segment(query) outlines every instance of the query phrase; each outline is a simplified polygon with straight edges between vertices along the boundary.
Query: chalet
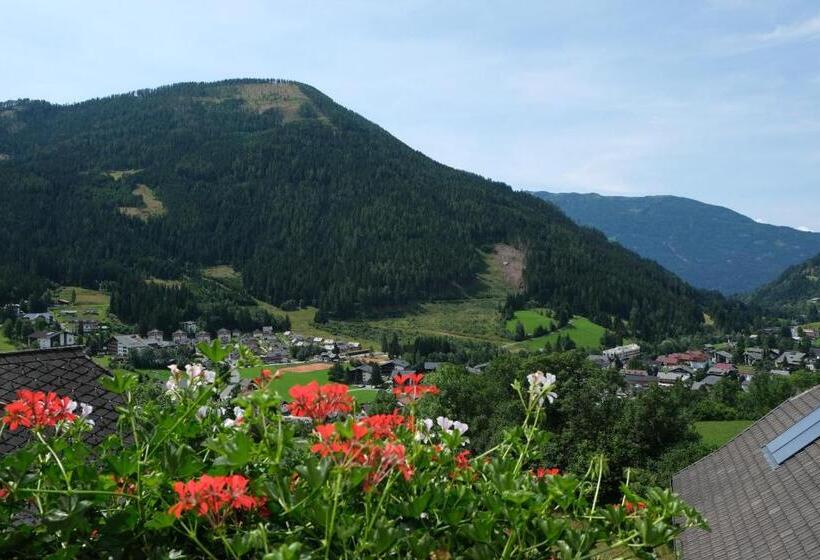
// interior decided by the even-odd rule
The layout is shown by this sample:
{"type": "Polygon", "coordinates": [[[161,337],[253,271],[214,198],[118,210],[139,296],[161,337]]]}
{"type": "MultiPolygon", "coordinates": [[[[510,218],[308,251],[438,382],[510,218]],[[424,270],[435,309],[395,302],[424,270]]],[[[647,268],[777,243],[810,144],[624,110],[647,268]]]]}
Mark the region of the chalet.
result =
{"type": "Polygon", "coordinates": [[[794,351],[786,351],[775,360],[775,365],[791,370],[801,369],[805,364],[806,354],[802,352],[794,351]]]}
{"type": "Polygon", "coordinates": [[[657,375],[658,384],[662,386],[669,386],[673,385],[678,381],[687,381],[692,377],[689,369],[682,366],[678,366],[670,371],[659,371],[657,375]]]}
{"type": "Polygon", "coordinates": [[[702,388],[706,388],[709,389],[721,381],[724,377],[720,375],[708,374],[700,381],[697,381],[692,384],[691,389],[696,391],[702,388]]]}
{"type": "Polygon", "coordinates": [[[164,335],[163,331],[157,329],[153,329],[148,331],[146,337],[149,342],[162,342],[164,335]]]}
{"type": "Polygon", "coordinates": [[[115,335],[110,338],[108,344],[108,352],[110,355],[114,355],[122,357],[127,357],[129,353],[133,350],[143,349],[148,347],[149,345],[147,341],[138,335],[129,335],[115,335]]]}
{"type": "Polygon", "coordinates": [[[712,375],[725,376],[730,374],[737,373],[737,369],[734,365],[730,363],[720,362],[721,363],[716,363],[707,371],[707,375],[712,375]]]}
{"type": "Polygon", "coordinates": [[[614,347],[603,351],[603,355],[609,359],[614,361],[616,359],[620,360],[622,363],[639,356],[641,351],[639,344],[632,343],[627,345],[614,347]]]}
{"type": "Polygon", "coordinates": [[[185,321],[180,324],[180,328],[184,331],[190,335],[196,334],[198,327],[196,321],[185,321]]]}
{"type": "Polygon", "coordinates": [[[242,336],[241,330],[235,329],[231,332],[231,337],[236,340],[240,340],[242,336]]]}
{"type": "Polygon", "coordinates": [[[766,356],[766,352],[763,348],[757,347],[748,347],[744,352],[744,360],[747,365],[752,365],[760,361],[764,360],[766,356]]]}
{"type": "Polygon", "coordinates": [[[820,385],[787,400],[716,451],[678,472],[672,479],[673,490],[708,520],[710,530],[694,528],[684,531],[679,542],[683,560],[730,559],[781,560],[813,560],[820,556],[820,462],[820,385]]]}
{"type": "Polygon", "coordinates": [[[29,346],[36,347],[40,349],[47,349],[75,345],[75,338],[73,334],[63,331],[35,331],[28,336],[29,346]]]}
{"type": "Polygon", "coordinates": [[[273,327],[271,326],[263,326],[262,329],[262,333],[265,335],[269,335],[273,334],[273,327]]]}
{"type": "Polygon", "coordinates": [[[231,341],[231,331],[224,328],[222,328],[217,331],[217,338],[221,343],[226,344],[231,341]]]}
{"type": "Polygon", "coordinates": [[[90,319],[79,319],[70,323],[70,329],[75,334],[80,335],[97,333],[103,328],[98,320],[90,319]]]}
{"type": "Polygon", "coordinates": [[[709,359],[705,352],[698,350],[690,350],[690,351],[659,356],[655,359],[655,363],[660,366],[668,366],[685,365],[697,369],[702,369],[706,367],[709,359]]]}
{"type": "Polygon", "coordinates": [[[48,324],[53,324],[54,320],[53,314],[49,312],[43,312],[39,313],[25,313],[20,317],[31,322],[35,322],[40,319],[44,321],[48,324]]]}
{"type": "Polygon", "coordinates": [[[189,340],[188,336],[186,332],[182,330],[177,330],[172,333],[172,341],[176,344],[188,344],[189,340]]]}
{"type": "Polygon", "coordinates": [[[733,357],[731,353],[726,351],[720,350],[722,351],[714,351],[714,360],[718,363],[722,363],[731,364],[733,360],[733,357]]]}
{"type": "MultiPolygon", "coordinates": [[[[93,409],[91,416],[95,423],[94,429],[88,432],[85,437],[88,443],[94,445],[99,443],[116,430],[117,407],[121,405],[121,398],[117,395],[106,391],[99,383],[99,378],[109,373],[86,356],[79,346],[42,350],[30,350],[0,354],[0,403],[7,403],[16,399],[15,392],[22,387],[37,391],[53,391],[91,405],[93,409]]],[[[0,458],[26,444],[31,432],[27,430],[5,431],[0,435],[0,458]]]]}
{"type": "Polygon", "coordinates": [[[659,380],[656,376],[648,375],[648,372],[641,370],[622,370],[624,380],[633,393],[642,390],[651,385],[658,384],[659,380]]]}
{"type": "Polygon", "coordinates": [[[203,342],[207,343],[211,341],[211,334],[205,331],[200,331],[196,333],[195,339],[197,343],[203,342]]]}
{"type": "Polygon", "coordinates": [[[786,377],[790,376],[791,372],[789,370],[781,369],[773,369],[768,373],[773,376],[779,376],[786,377]]]}

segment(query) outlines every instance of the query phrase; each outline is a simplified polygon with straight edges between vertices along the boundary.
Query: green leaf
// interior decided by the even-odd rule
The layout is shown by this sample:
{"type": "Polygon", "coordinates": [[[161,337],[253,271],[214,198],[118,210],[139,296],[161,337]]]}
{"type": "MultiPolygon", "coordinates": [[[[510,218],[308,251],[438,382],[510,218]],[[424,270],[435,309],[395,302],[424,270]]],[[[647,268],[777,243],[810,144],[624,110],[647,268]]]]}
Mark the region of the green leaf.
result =
{"type": "Polygon", "coordinates": [[[157,511],[152,516],[150,520],[146,522],[145,527],[152,530],[161,530],[172,526],[176,518],[167,512],[157,511]]]}

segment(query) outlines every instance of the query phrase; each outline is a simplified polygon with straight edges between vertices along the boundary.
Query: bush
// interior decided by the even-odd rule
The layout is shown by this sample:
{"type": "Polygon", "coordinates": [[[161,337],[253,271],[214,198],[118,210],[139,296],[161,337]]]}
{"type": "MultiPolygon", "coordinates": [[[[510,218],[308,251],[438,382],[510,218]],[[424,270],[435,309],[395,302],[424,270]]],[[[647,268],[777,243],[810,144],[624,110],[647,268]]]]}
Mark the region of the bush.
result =
{"type": "Polygon", "coordinates": [[[529,376],[529,386],[514,385],[524,410],[522,424],[507,432],[496,448],[474,458],[465,448],[470,427],[448,418],[417,419],[417,400],[438,390],[418,373],[395,377],[392,392],[400,408],[387,414],[360,416],[347,387],[339,384],[292,386],[287,405],[269,382],[277,375],[266,370],[254,382],[254,388],[225,402],[219,396],[235,365],[226,361],[228,351],[215,346],[199,348],[209,357],[213,372],[198,365],[172,370],[163,397],[142,401],[135,398],[137,375],[120,370],[100,381],[107,390],[123,396],[117,433],[92,450],[84,441],[94,412],[59,395],[21,392],[19,400],[7,405],[1,429],[30,431],[31,443],[0,459],[0,554],[4,557],[86,557],[143,558],[178,557],[296,559],[323,558],[519,558],[587,558],[608,553],[646,558],[667,545],[686,527],[704,525],[700,517],[669,491],[649,488],[639,495],[626,483],[620,503],[604,504],[598,499],[604,459],[597,457],[584,477],[565,475],[540,464],[537,451],[550,436],[538,427],[547,402],[556,398],[555,377],[539,373],[529,376]]]}

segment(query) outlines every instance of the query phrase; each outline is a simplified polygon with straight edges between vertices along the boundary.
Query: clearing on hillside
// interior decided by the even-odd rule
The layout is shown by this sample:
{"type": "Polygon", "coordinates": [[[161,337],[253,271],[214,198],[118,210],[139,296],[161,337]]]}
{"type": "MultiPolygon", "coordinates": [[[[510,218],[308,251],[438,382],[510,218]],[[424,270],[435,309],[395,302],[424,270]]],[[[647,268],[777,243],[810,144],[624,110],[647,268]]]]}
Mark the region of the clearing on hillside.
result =
{"type": "Polygon", "coordinates": [[[216,90],[217,95],[213,97],[198,97],[199,101],[220,103],[226,99],[237,99],[242,101],[245,108],[260,114],[272,110],[277,110],[281,113],[283,122],[287,123],[308,118],[314,118],[326,124],[330,124],[329,119],[321,113],[304,93],[297,84],[285,82],[271,82],[263,83],[227,84],[219,86],[216,90]]]}
{"type": "Polygon", "coordinates": [[[569,337],[575,344],[577,348],[596,349],[600,348],[602,338],[606,331],[604,327],[596,324],[584,317],[580,316],[574,316],[570,321],[569,325],[557,331],[544,336],[533,338],[520,342],[509,345],[510,349],[520,349],[524,348],[534,351],[543,348],[548,341],[552,346],[556,344],[559,334],[563,337],[569,337]]]}
{"type": "Polygon", "coordinates": [[[140,169],[129,169],[125,170],[113,170],[102,173],[116,181],[120,181],[124,177],[134,175],[143,170],[140,169]]]}
{"type": "Polygon", "coordinates": [[[554,321],[546,309],[540,308],[538,309],[531,309],[516,311],[511,319],[506,322],[506,331],[514,335],[517,322],[521,322],[527,335],[532,335],[539,326],[548,330],[554,322],[554,321]]]}
{"type": "Polygon", "coordinates": [[[146,222],[153,217],[163,216],[166,212],[164,205],[147,185],[139,184],[131,193],[142,198],[143,207],[119,207],[120,213],[129,217],[136,218],[146,222]]]}
{"type": "Polygon", "coordinates": [[[516,291],[523,289],[524,253],[520,250],[505,244],[496,244],[493,249],[492,258],[500,267],[503,272],[503,276],[506,283],[509,288],[516,291]]]}

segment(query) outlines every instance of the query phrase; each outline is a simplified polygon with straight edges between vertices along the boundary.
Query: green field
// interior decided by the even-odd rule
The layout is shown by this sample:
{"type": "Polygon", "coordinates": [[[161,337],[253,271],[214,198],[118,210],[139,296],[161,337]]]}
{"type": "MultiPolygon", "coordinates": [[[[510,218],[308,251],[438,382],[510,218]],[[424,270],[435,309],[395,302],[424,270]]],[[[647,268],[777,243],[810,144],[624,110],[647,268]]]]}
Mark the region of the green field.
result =
{"type": "Polygon", "coordinates": [[[563,337],[569,336],[578,348],[597,349],[600,347],[600,341],[605,332],[604,328],[581,316],[575,316],[570,322],[568,326],[550,334],[520,342],[510,345],[509,348],[514,349],[540,350],[548,341],[554,345],[558,338],[559,334],[563,337]]]}
{"type": "MultiPolygon", "coordinates": [[[[295,385],[305,385],[315,380],[321,385],[329,382],[328,375],[329,369],[324,371],[306,372],[285,372],[282,377],[273,381],[272,385],[278,393],[286,397],[290,388],[295,385]]],[[[358,403],[367,403],[371,402],[375,399],[378,392],[377,390],[354,387],[350,387],[349,391],[355,398],[358,403]]],[[[281,368],[292,366],[294,364],[278,364],[280,365],[250,368],[246,368],[240,371],[243,378],[253,379],[258,376],[261,369],[269,369],[274,371],[281,368]]]]}
{"type": "Polygon", "coordinates": [[[704,443],[713,447],[719,447],[723,445],[733,438],[753,423],[753,421],[747,420],[731,420],[729,421],[703,421],[694,423],[696,430],[701,437],[704,443]]]}
{"type": "Polygon", "coordinates": [[[16,348],[12,342],[8,339],[0,331],[0,352],[10,352],[16,350],[16,348]]]}
{"type": "Polygon", "coordinates": [[[66,286],[59,289],[56,297],[70,301],[73,290],[76,295],[75,303],[53,308],[51,310],[57,320],[61,322],[76,319],[91,319],[102,320],[107,317],[110,303],[110,296],[102,292],[79,287],[66,286]],[[76,311],[76,314],[66,314],[65,311],[72,311],[76,311]]]}
{"type": "Polygon", "coordinates": [[[516,324],[521,322],[527,335],[531,336],[539,325],[548,330],[554,322],[553,320],[545,309],[529,309],[514,312],[514,317],[506,322],[506,329],[508,333],[515,334],[516,324]]]}

